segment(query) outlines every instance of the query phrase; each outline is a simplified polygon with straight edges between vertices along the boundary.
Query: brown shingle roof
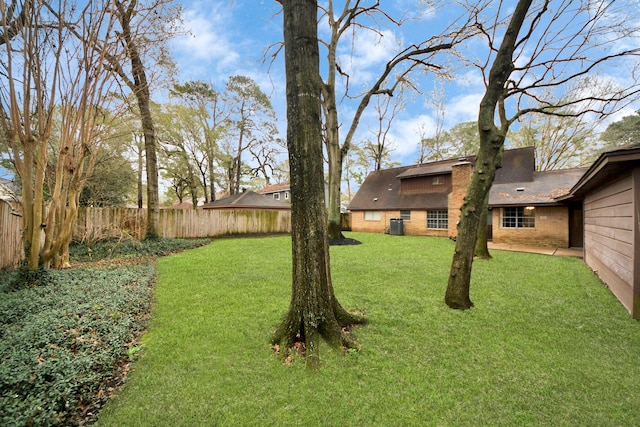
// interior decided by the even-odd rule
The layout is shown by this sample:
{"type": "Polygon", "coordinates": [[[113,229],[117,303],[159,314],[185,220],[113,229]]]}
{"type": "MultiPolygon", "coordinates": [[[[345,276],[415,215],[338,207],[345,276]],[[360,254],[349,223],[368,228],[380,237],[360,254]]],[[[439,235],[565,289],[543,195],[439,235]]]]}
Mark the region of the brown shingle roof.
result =
{"type": "MultiPolygon", "coordinates": [[[[530,205],[558,203],[557,198],[565,195],[584,173],[584,169],[576,169],[547,172],[535,172],[535,147],[525,147],[503,151],[503,167],[497,170],[490,196],[490,205],[494,206],[532,204],[530,205]],[[516,190],[524,187],[524,191],[516,190]]],[[[462,159],[458,158],[418,165],[414,165],[376,171],[369,174],[349,205],[349,210],[377,210],[446,209],[448,205],[448,193],[408,194],[400,193],[401,179],[430,175],[451,174],[451,166],[463,160],[475,163],[476,157],[470,156],[462,159]]]]}
{"type": "Polygon", "coordinates": [[[236,194],[229,197],[208,203],[202,206],[203,209],[291,209],[291,205],[287,203],[279,201],[267,196],[251,191],[248,191],[236,194]]]}
{"type": "Polygon", "coordinates": [[[398,177],[416,166],[406,166],[404,167],[375,171],[370,173],[354,197],[349,206],[349,210],[383,210],[396,209],[400,210],[421,209],[438,209],[447,207],[447,193],[415,194],[404,194],[400,193],[400,187],[401,179],[398,177]]]}
{"type": "Polygon", "coordinates": [[[441,161],[413,166],[398,175],[398,178],[405,178],[443,174],[452,172],[452,166],[460,161],[470,160],[466,158],[454,159],[441,161]]]}
{"type": "Polygon", "coordinates": [[[492,186],[490,193],[489,206],[496,207],[514,205],[541,205],[560,204],[558,199],[568,194],[572,188],[584,174],[587,168],[570,169],[538,172],[534,172],[532,176],[533,180],[526,182],[511,182],[496,184],[492,186]]]}
{"type": "Polygon", "coordinates": [[[272,193],[289,190],[290,188],[290,184],[288,183],[282,183],[278,184],[275,184],[269,185],[262,189],[257,191],[257,193],[261,194],[272,193]]]}

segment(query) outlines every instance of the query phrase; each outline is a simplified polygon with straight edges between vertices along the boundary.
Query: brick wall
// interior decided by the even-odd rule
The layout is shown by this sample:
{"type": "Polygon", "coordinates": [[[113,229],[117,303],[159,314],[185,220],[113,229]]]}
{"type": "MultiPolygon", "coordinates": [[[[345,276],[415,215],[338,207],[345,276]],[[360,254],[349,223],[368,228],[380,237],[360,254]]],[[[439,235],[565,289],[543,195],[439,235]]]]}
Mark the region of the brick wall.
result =
{"type": "Polygon", "coordinates": [[[451,238],[457,236],[457,225],[460,218],[460,209],[463,203],[471,177],[473,170],[473,165],[469,162],[461,162],[452,166],[452,190],[448,197],[448,236],[451,238]]]}
{"type": "Polygon", "coordinates": [[[367,232],[384,233],[386,227],[388,227],[390,218],[395,218],[399,217],[399,212],[397,211],[392,215],[393,211],[380,211],[380,220],[376,221],[366,220],[364,218],[364,211],[353,211],[350,213],[351,219],[351,230],[358,232],[367,232]]]}
{"type": "MultiPolygon", "coordinates": [[[[381,211],[380,221],[364,221],[364,211],[351,211],[351,230],[358,232],[370,232],[383,233],[389,226],[391,218],[400,218],[400,211],[381,211]]],[[[409,235],[432,236],[447,237],[447,230],[443,230],[427,229],[427,212],[419,210],[411,210],[411,219],[403,221],[404,234],[409,235]]]]}
{"type": "Polygon", "coordinates": [[[535,228],[502,228],[501,223],[502,208],[493,208],[493,242],[496,243],[516,245],[527,245],[545,247],[559,247],[564,248],[569,247],[569,232],[568,228],[569,214],[569,209],[565,206],[557,207],[537,207],[535,210],[535,228]]]}

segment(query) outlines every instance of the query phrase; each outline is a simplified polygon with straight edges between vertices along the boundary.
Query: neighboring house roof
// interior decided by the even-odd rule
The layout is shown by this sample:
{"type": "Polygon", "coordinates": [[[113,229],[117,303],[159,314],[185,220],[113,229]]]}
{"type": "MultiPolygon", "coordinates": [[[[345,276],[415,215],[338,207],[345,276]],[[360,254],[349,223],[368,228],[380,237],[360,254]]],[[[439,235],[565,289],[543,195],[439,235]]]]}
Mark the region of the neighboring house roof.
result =
{"type": "Polygon", "coordinates": [[[583,175],[587,168],[577,168],[571,169],[534,172],[530,182],[513,182],[494,184],[491,189],[490,193],[489,206],[496,207],[514,205],[542,205],[559,204],[559,199],[567,195],[575,184],[583,175]]]}
{"type": "Polygon", "coordinates": [[[602,153],[598,158],[575,184],[571,190],[569,197],[580,198],[584,197],[584,195],[600,185],[604,182],[610,182],[616,178],[621,176],[626,172],[632,168],[640,165],[640,144],[634,144],[602,153]]]}
{"type": "Polygon", "coordinates": [[[268,194],[285,191],[290,190],[290,184],[288,183],[282,183],[278,184],[275,184],[269,185],[262,189],[257,191],[257,193],[264,194],[268,194]]]}
{"type": "Polygon", "coordinates": [[[267,196],[251,191],[247,191],[245,192],[239,193],[226,198],[214,201],[201,206],[204,209],[287,209],[291,209],[291,205],[287,203],[279,201],[267,196]]]}

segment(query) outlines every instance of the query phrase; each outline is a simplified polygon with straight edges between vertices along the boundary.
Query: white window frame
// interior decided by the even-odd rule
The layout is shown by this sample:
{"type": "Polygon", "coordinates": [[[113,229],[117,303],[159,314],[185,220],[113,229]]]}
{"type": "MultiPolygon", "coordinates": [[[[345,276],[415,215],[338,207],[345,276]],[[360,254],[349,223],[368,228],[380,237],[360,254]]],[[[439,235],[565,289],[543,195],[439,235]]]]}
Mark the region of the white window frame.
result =
{"type": "Polygon", "coordinates": [[[410,221],[411,219],[411,210],[400,210],[400,218],[404,221],[410,221]]]}
{"type": "Polygon", "coordinates": [[[276,200],[280,200],[280,194],[278,193],[274,193],[273,196],[274,199],[276,200]]]}
{"type": "Polygon", "coordinates": [[[448,209],[436,209],[432,210],[427,210],[427,221],[426,225],[427,229],[444,230],[448,229],[448,209]],[[429,225],[437,225],[434,227],[429,225]],[[433,217],[435,214],[435,218],[433,217]]]}
{"type": "Polygon", "coordinates": [[[535,207],[525,207],[519,206],[517,207],[510,207],[502,208],[501,213],[501,228],[510,229],[536,229],[536,216],[535,207]]]}
{"type": "Polygon", "coordinates": [[[364,220],[367,221],[380,221],[381,219],[381,211],[364,211],[364,220]]]}

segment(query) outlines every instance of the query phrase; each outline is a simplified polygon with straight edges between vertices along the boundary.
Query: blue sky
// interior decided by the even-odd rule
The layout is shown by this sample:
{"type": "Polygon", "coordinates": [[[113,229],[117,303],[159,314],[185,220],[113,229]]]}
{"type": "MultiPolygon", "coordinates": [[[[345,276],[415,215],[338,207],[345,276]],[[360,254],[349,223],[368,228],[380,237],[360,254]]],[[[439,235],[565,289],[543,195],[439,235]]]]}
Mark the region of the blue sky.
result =
{"type": "MultiPolygon", "coordinates": [[[[263,63],[263,55],[269,46],[282,40],[282,15],[278,13],[281,6],[274,0],[252,1],[243,0],[229,1],[182,1],[184,28],[190,33],[173,41],[172,45],[181,80],[203,80],[214,83],[221,91],[229,75],[240,74],[252,77],[271,98],[279,120],[279,128],[284,138],[285,134],[284,70],[282,54],[270,67],[263,63]]],[[[419,9],[416,5],[429,3],[417,0],[383,1],[384,10],[395,19],[410,18],[401,27],[385,26],[381,29],[382,37],[371,32],[360,33],[354,40],[346,39],[340,49],[342,67],[351,74],[351,88],[365,87],[374,80],[388,59],[402,46],[418,41],[438,32],[452,22],[458,11],[452,10],[419,9]]],[[[416,160],[421,128],[426,137],[434,135],[436,119],[430,92],[438,85],[429,73],[413,77],[423,94],[415,94],[394,121],[390,136],[395,148],[391,156],[402,164],[410,164],[416,160]]],[[[459,123],[476,119],[479,103],[484,91],[482,76],[475,68],[456,67],[454,77],[447,84],[443,101],[445,106],[444,129],[448,129],[459,123]]],[[[361,123],[356,141],[366,137],[376,123],[371,105],[361,123]]],[[[341,106],[342,137],[346,132],[355,104],[346,100],[341,106]]],[[[630,105],[605,121],[602,126],[636,110],[638,105],[630,105]]],[[[482,57],[482,43],[470,44],[464,55],[482,57]]],[[[608,81],[625,80],[625,70],[617,70],[610,76],[605,76],[608,81]]],[[[637,44],[639,38],[627,37],[618,44],[637,44]]],[[[319,27],[320,37],[327,34],[327,26],[321,22],[319,27]]],[[[522,54],[517,61],[526,61],[533,50],[522,54]]],[[[629,20],[638,19],[638,14],[628,13],[629,20]]],[[[505,17],[510,13],[508,5],[502,10],[505,17]]],[[[499,2],[492,2],[490,7],[494,8],[499,2]]],[[[594,6],[603,3],[593,0],[594,6]]],[[[580,2],[566,2],[572,6],[580,2]]],[[[341,7],[343,1],[335,1],[341,7]]],[[[637,9],[637,1],[631,3],[637,9]]],[[[505,2],[510,5],[516,2],[505,2]]]]}
{"type": "MultiPolygon", "coordinates": [[[[263,56],[270,46],[282,40],[282,16],[279,12],[281,6],[274,0],[183,0],[183,28],[186,34],[171,41],[171,48],[179,69],[179,79],[183,82],[189,80],[203,80],[214,84],[221,91],[230,75],[244,75],[252,77],[271,98],[277,115],[281,136],[285,138],[285,80],[282,54],[269,66],[269,61],[263,63],[263,56]]],[[[359,32],[355,39],[347,38],[342,42],[339,52],[342,68],[351,74],[351,89],[364,88],[374,80],[388,59],[392,57],[399,47],[419,41],[437,33],[452,22],[457,12],[448,6],[446,10],[421,8],[416,5],[430,3],[442,6],[445,2],[418,0],[382,1],[386,12],[396,20],[407,19],[403,26],[383,25],[379,34],[359,32]]],[[[439,86],[430,73],[414,75],[414,82],[421,90],[422,94],[414,94],[394,121],[389,137],[393,144],[392,159],[404,165],[414,163],[417,158],[420,135],[431,136],[435,133],[436,114],[430,92],[439,86]]],[[[484,91],[482,75],[472,68],[459,66],[452,69],[455,74],[445,87],[446,91],[442,100],[445,106],[444,129],[448,129],[459,123],[476,119],[479,103],[484,91]]],[[[633,27],[640,29],[639,1],[628,0],[611,13],[613,21],[615,14],[623,13],[626,21],[633,27]]],[[[355,142],[371,136],[376,121],[371,104],[360,125],[355,142]]],[[[343,137],[353,113],[354,103],[345,98],[340,106],[343,137]]],[[[629,79],[630,70],[623,68],[607,71],[601,76],[612,82],[623,82],[629,79]]],[[[609,48],[616,49],[632,46],[640,46],[640,38],[637,33],[627,34],[609,48]]],[[[601,124],[601,128],[625,115],[632,114],[640,105],[636,103],[628,106],[601,124]]],[[[479,42],[473,42],[463,54],[467,56],[482,56],[484,46],[479,42]]],[[[320,36],[327,37],[327,25],[321,21],[319,28],[320,36]]],[[[529,52],[523,52],[518,61],[527,61],[529,52]]],[[[589,0],[594,6],[604,3],[600,0],[589,0]]],[[[337,11],[344,1],[335,0],[337,11]]],[[[551,4],[562,4],[562,0],[556,0],[551,4]]],[[[570,2],[566,4],[580,4],[579,0],[570,2]]],[[[0,168],[0,176],[6,176],[5,172],[0,168]]],[[[493,9],[499,2],[490,2],[493,9]]],[[[508,7],[502,13],[508,17],[508,7]]]]}
{"type": "MultiPolygon", "coordinates": [[[[259,1],[203,1],[183,2],[184,12],[184,28],[191,33],[172,41],[173,50],[180,72],[180,80],[203,80],[214,83],[219,90],[223,89],[229,75],[242,74],[252,77],[271,98],[277,113],[282,136],[285,136],[285,86],[283,56],[278,57],[269,69],[269,62],[263,64],[263,56],[268,47],[282,40],[282,17],[279,4],[272,0],[259,1]]],[[[372,82],[400,45],[418,40],[425,29],[434,26],[435,17],[417,15],[423,21],[409,21],[400,32],[397,27],[384,29],[382,38],[370,32],[357,38],[357,50],[351,55],[351,40],[346,38],[341,47],[342,67],[351,74],[350,86],[356,89],[372,82]]],[[[392,155],[395,160],[404,164],[414,162],[418,155],[419,133],[421,126],[428,134],[434,126],[433,111],[426,94],[434,88],[434,84],[428,76],[417,81],[421,90],[425,92],[425,96],[415,95],[395,120],[391,134],[395,149],[392,155]]],[[[464,121],[475,120],[481,92],[465,91],[481,82],[474,82],[467,76],[461,76],[456,85],[460,88],[447,99],[447,128],[464,121]]],[[[375,124],[373,109],[369,108],[359,128],[359,140],[369,135],[375,124]]],[[[386,10],[396,19],[401,19],[408,1],[389,2],[392,8],[386,10]]],[[[350,122],[355,103],[345,100],[340,107],[343,122],[350,122]]],[[[327,25],[321,23],[319,29],[321,36],[327,33],[327,25]]],[[[342,134],[346,133],[347,124],[343,123],[342,134]]]]}

